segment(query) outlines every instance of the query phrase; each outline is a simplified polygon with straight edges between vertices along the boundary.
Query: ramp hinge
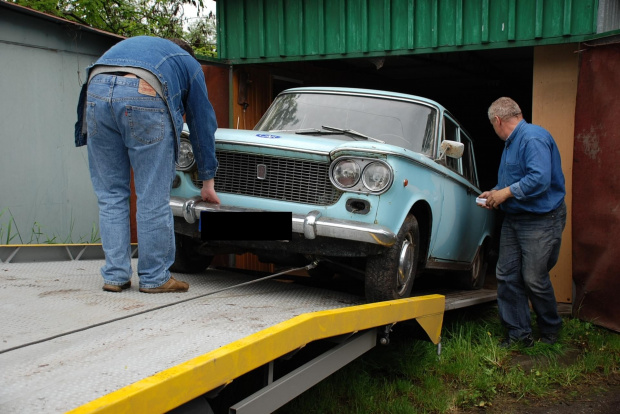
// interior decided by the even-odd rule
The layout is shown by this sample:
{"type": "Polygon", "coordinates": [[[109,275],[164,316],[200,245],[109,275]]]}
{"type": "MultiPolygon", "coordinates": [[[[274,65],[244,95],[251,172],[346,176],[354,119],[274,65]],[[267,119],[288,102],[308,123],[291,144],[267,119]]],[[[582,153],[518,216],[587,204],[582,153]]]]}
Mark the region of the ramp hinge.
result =
{"type": "Polygon", "coordinates": [[[390,342],[389,336],[395,323],[391,323],[393,324],[386,325],[384,328],[383,332],[379,334],[379,343],[382,345],[388,345],[390,342]]]}

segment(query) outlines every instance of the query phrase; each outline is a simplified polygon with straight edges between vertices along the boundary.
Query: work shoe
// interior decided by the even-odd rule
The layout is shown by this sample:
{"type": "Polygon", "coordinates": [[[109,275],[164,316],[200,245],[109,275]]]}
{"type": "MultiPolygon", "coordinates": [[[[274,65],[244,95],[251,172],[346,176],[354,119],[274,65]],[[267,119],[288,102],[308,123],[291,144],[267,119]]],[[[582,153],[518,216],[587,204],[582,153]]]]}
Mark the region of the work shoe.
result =
{"type": "Polygon", "coordinates": [[[500,348],[509,348],[515,346],[521,346],[525,348],[529,348],[534,346],[534,339],[530,333],[525,338],[521,339],[516,339],[509,337],[503,340],[499,343],[500,348]]]}
{"type": "Polygon", "coordinates": [[[127,289],[131,287],[131,281],[129,281],[122,285],[117,285],[105,284],[103,285],[103,289],[104,291],[115,292],[120,292],[127,289]]]}
{"type": "Polygon", "coordinates": [[[174,279],[174,277],[170,277],[170,279],[165,284],[155,288],[140,288],[139,291],[146,293],[157,293],[178,292],[186,292],[189,288],[189,284],[185,282],[174,279]]]}
{"type": "Polygon", "coordinates": [[[558,334],[548,333],[546,334],[541,334],[540,342],[547,344],[552,345],[556,343],[558,339],[558,334]]]}

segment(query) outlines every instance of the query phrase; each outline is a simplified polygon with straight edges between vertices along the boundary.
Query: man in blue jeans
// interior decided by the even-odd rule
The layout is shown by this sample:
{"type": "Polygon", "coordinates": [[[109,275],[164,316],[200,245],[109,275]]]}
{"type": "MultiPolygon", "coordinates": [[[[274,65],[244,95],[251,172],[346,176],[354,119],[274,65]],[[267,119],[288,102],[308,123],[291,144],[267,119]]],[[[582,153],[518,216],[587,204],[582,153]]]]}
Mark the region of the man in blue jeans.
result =
{"type": "Polygon", "coordinates": [[[94,190],[98,200],[101,238],[106,260],[101,270],[104,291],[119,292],[131,287],[130,218],[129,208],[130,188],[130,172],[133,168],[137,205],[137,230],[139,250],[138,268],[139,290],[148,293],[183,292],[188,290],[189,285],[170,276],[169,268],[175,259],[175,239],[172,214],[169,204],[170,192],[175,173],[175,164],[185,115],[191,132],[190,136],[198,169],[198,178],[203,181],[201,199],[214,203],[220,203],[214,188],[214,178],[218,165],[215,155],[214,133],[217,128],[214,110],[208,99],[203,71],[189,46],[182,41],[143,36],[123,40],[111,48],[87,70],[87,82],[83,85],[78,104],[78,119],[75,130],[76,146],[88,144],[89,167],[94,190]]]}
{"type": "Polygon", "coordinates": [[[492,190],[481,193],[480,198],[486,198],[486,203],[483,207],[489,209],[501,209],[505,214],[501,231],[499,255],[496,272],[499,315],[502,323],[508,329],[508,338],[502,342],[502,346],[521,344],[527,347],[534,346],[531,326],[529,300],[536,315],[541,341],[550,344],[555,343],[563,321],[558,313],[556,300],[549,272],[558,260],[562,234],[566,222],[565,183],[559,151],[550,133],[541,127],[526,122],[517,103],[512,99],[504,97],[493,102],[488,111],[488,116],[496,133],[505,143],[498,174],[498,183],[492,190]]]}

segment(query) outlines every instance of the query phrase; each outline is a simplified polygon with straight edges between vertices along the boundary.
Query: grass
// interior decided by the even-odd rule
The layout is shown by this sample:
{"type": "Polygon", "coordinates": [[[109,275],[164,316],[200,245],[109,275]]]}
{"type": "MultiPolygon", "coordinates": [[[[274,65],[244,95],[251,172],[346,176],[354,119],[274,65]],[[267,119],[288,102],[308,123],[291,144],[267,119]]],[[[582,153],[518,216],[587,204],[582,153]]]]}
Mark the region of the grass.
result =
{"type": "Polygon", "coordinates": [[[498,321],[496,308],[487,305],[475,308],[447,313],[444,321],[441,356],[437,356],[437,347],[428,341],[420,341],[411,324],[396,325],[389,346],[376,348],[278,410],[278,414],[299,413],[451,413],[489,406],[499,397],[515,400],[526,399],[531,400],[552,398],[559,389],[570,393],[570,388],[583,383],[594,376],[609,376],[620,372],[620,335],[587,322],[566,317],[559,342],[551,346],[538,341],[533,348],[499,348],[498,344],[503,335],[503,329],[498,321]]]}
{"type": "Polygon", "coordinates": [[[1,220],[0,223],[0,244],[10,244],[17,236],[21,241],[21,236],[18,231],[13,229],[14,225],[17,230],[17,228],[14,219],[8,208],[3,209],[5,210],[0,211],[0,219],[3,220],[3,216],[8,216],[8,218],[5,225],[1,220]]]}
{"type": "Polygon", "coordinates": [[[23,238],[15,220],[9,209],[6,208],[0,211],[0,245],[21,244],[60,244],[87,243],[91,244],[96,243],[100,243],[100,236],[97,226],[93,224],[89,235],[80,236],[77,241],[73,241],[74,221],[72,217],[69,230],[67,236],[61,237],[55,234],[49,235],[44,231],[45,227],[41,224],[35,221],[32,226],[28,235],[28,239],[23,238]]]}

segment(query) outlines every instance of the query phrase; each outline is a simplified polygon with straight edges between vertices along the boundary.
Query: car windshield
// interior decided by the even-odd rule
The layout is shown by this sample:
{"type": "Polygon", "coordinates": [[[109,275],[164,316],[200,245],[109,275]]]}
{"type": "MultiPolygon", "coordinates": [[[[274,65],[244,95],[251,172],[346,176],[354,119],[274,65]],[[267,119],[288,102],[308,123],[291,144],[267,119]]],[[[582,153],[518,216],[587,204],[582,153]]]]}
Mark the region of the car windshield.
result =
{"type": "Polygon", "coordinates": [[[309,135],[328,135],[345,140],[376,140],[405,148],[427,155],[431,155],[435,128],[436,112],[434,108],[419,103],[358,95],[307,93],[291,93],[278,96],[267,112],[254,129],[263,131],[294,132],[309,135]]]}

